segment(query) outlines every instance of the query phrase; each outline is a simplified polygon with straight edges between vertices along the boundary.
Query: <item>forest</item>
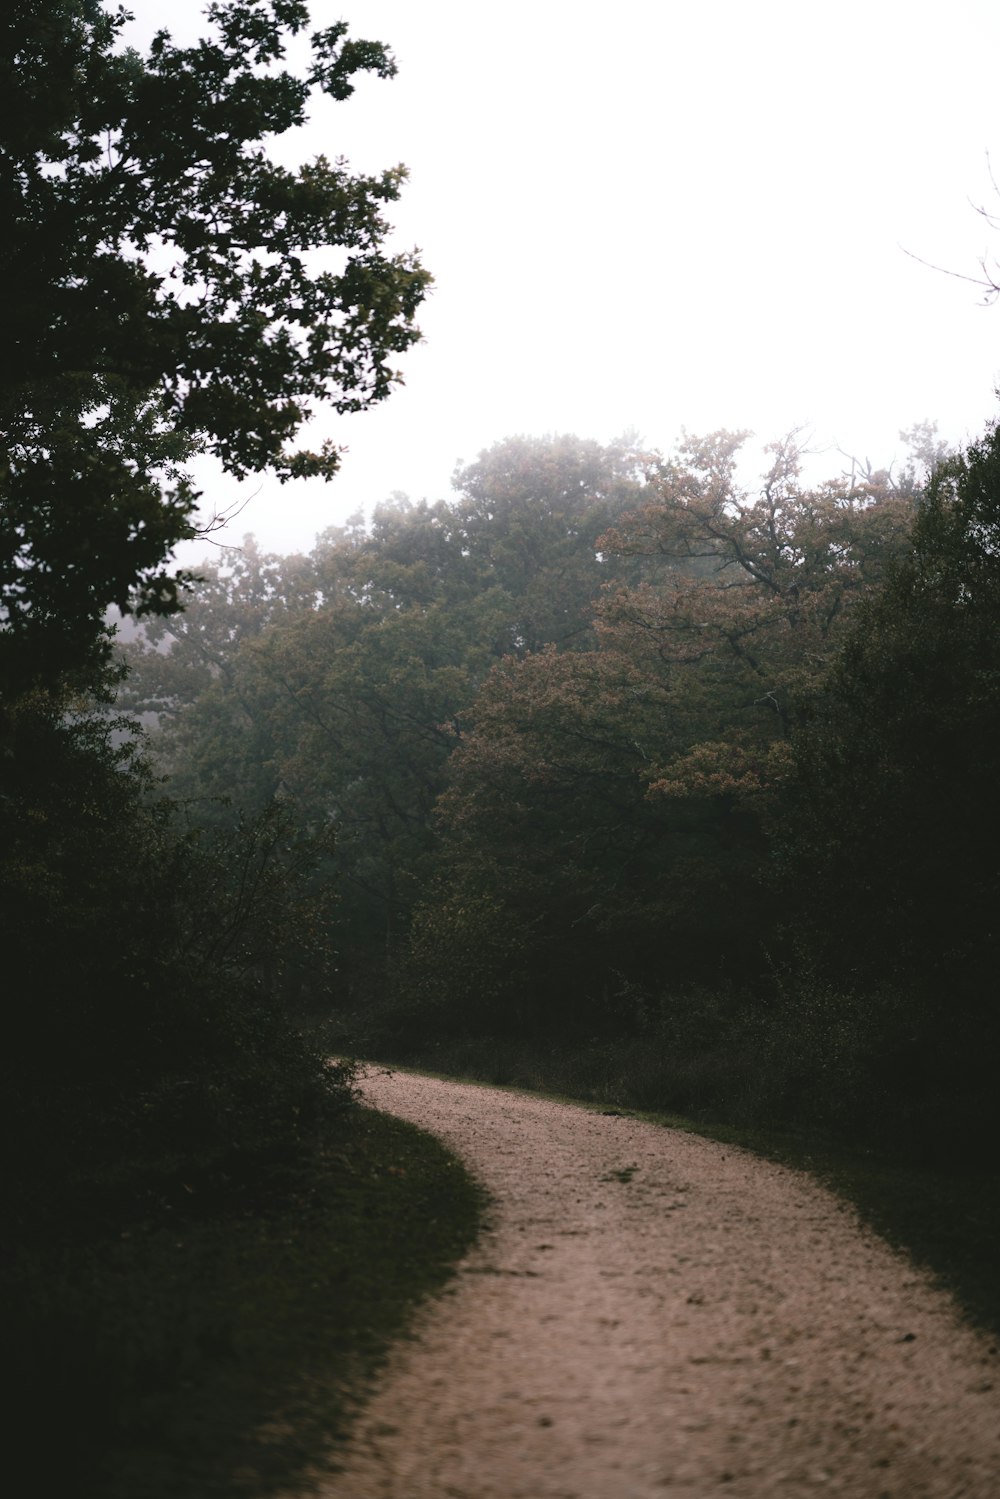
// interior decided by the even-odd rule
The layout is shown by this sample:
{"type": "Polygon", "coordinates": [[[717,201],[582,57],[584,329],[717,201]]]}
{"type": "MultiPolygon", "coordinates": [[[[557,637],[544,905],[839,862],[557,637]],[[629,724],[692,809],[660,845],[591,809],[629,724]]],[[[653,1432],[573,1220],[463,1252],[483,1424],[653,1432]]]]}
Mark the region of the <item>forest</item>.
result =
{"type": "Polygon", "coordinates": [[[419,1292],[438,1282],[475,1230],[476,1188],[435,1144],[357,1105],[357,1060],[400,1062],[724,1124],[805,1127],[944,1164],[987,1159],[997,1132],[1000,641],[1000,426],[950,452],[927,420],[901,435],[908,457],[881,467],[845,460],[818,483],[795,431],[757,451],[748,432],[684,434],[673,452],[570,435],[507,435],[457,470],[447,499],[394,498],[323,533],[309,555],[266,555],[250,536],[190,568],[173,561],[177,544],[205,538],[190,461],[208,453],[232,476],[334,477],[338,450],[298,446],[315,411],[358,412],[390,395],[430,280],[418,257],[387,252],[385,210],[403,189],[402,169],[364,177],[325,157],[296,173],[271,162],[264,142],[299,124],[313,93],[345,102],[359,73],[393,76],[392,54],[336,25],[313,35],[307,76],[285,70],[285,46],[308,25],[300,0],[224,0],[209,9],[210,38],[185,48],[160,32],[145,55],[119,44],[125,17],[92,0],[16,0],[3,24],[0,189],[6,219],[0,421],[0,893],[5,935],[4,1143],[8,1195],[2,1272],[18,1369],[10,1461],[30,1472],[56,1411],[65,1437],[52,1469],[80,1495],[258,1492],[302,1465],[303,1427],[330,1425],[347,1366],[369,1368],[419,1292]],[[343,1362],[303,1391],[302,1345],[331,1332],[343,1362]],[[193,1481],[148,1458],[170,1421],[173,1449],[217,1476],[193,1481]],[[251,1437],[276,1409],[299,1411],[295,1439],[251,1437]],[[183,1401],[215,1379],[212,1431],[183,1401]],[[221,1458],[218,1409],[238,1402],[221,1458]],[[333,246],[341,268],[318,270],[310,254],[333,246]]]}
{"type": "Polygon", "coordinates": [[[1000,441],[993,430],[962,454],[944,453],[931,423],[918,424],[899,471],[858,467],[807,487],[795,435],[769,445],[760,482],[743,488],[736,475],[746,433],[687,436],[670,456],[567,437],[506,438],[454,475],[455,498],[433,504],[397,498],[323,535],[308,557],[262,557],[251,539],[206,569],[182,616],[145,624],[129,648],[120,704],[149,721],[153,763],[202,835],[232,837],[256,818],[284,818],[298,859],[314,850],[307,907],[316,944],[268,942],[275,982],[291,1012],[322,1019],[339,1051],[458,1067],[536,1066],[619,1101],[736,1121],[802,1120],[927,1151],[977,1150],[994,1126],[995,759],[1000,441]]]}

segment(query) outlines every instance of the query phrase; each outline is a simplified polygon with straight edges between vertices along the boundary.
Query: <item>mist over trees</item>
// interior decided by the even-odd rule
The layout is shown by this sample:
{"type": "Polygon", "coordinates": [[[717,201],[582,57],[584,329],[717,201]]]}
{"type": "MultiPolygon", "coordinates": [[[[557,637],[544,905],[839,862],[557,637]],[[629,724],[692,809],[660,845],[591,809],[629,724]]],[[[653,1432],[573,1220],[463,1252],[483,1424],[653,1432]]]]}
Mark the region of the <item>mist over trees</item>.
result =
{"type": "MultiPolygon", "coordinates": [[[[508,1035],[548,1044],[645,1048],[652,1094],[691,1108],[813,1109],[840,1123],[894,1108],[910,1063],[940,1046],[930,975],[956,972],[971,1009],[950,1050],[953,1087],[982,1016],[976,1006],[989,932],[991,547],[992,431],[965,455],[945,455],[930,423],[907,433],[912,457],[898,473],[852,462],[824,482],[805,481],[796,434],[769,444],[758,484],[739,481],[747,433],[686,434],[672,455],[567,436],[504,438],[456,474],[452,499],[414,503],[400,495],[324,534],[308,557],[266,557],[251,540],[190,576],[172,566],[171,548],[197,525],[188,459],[208,450],[237,476],[268,465],[282,479],[335,472],[337,450],[304,451],[297,436],[318,403],[353,411],[389,392],[392,356],[411,344],[427,276],[414,257],[384,255],[382,209],[400,191],[400,171],[364,178],[322,160],[295,173],[272,164],[262,142],[301,121],[311,90],[346,99],[358,70],[392,74],[390,54],[335,27],[317,34],[307,77],[282,71],[282,46],[306,24],[302,5],[226,4],[194,48],[158,36],[145,59],[119,45],[123,21],[99,7],[67,4],[53,14],[25,4],[9,24],[13,99],[2,187],[15,227],[4,254],[25,295],[7,310],[12,357],[0,393],[8,442],[2,478],[5,888],[18,928],[16,959],[45,1015],[62,1016],[71,984],[51,952],[53,930],[77,931],[76,986],[89,996],[57,1030],[78,1045],[82,1015],[102,1015],[104,959],[119,907],[100,904],[116,849],[148,841],[148,906],[130,884],[137,932],[160,900],[178,915],[157,931],[165,965],[154,982],[129,958],[128,983],[165,996],[214,963],[296,1015],[334,1016],[345,1047],[404,1051],[508,1035]],[[219,889],[220,942],[178,894],[178,868],[219,889]],[[141,622],[120,684],[103,620],[110,604],[141,622]],[[158,803],[135,729],[108,716],[115,691],[118,712],[142,716],[166,803],[158,803]],[[339,272],[311,271],[307,252],[326,244],[343,252],[339,272]],[[78,842],[61,832],[68,804],[81,807],[78,842]],[[952,865],[960,872],[935,899],[935,874],[952,865]],[[225,915],[230,870],[243,870],[225,915]]],[[[108,1029],[139,1053],[146,1023],[112,1020],[108,1029]]]]}
{"type": "Polygon", "coordinates": [[[275,797],[311,828],[335,828],[334,870],[340,911],[338,943],[348,983],[369,985],[402,950],[413,905],[433,872],[435,806],[466,714],[481,683],[507,654],[582,646],[592,630],[592,601],[613,563],[597,559],[595,538],[638,492],[638,456],[627,446],[605,450],[590,441],[562,440],[501,443],[455,478],[461,495],[454,505],[394,501],[377,508],[369,530],[358,521],[326,533],[309,558],[261,559],[252,545],[214,569],[183,617],[147,631],[147,649],[130,652],[129,704],[158,714],[157,752],[178,797],[197,799],[208,819],[227,817],[226,802],[261,810],[275,797]]]}
{"type": "Polygon", "coordinates": [[[646,1101],[707,1112],[813,1118],[843,1129],[917,1128],[946,1026],[943,975],[960,964],[972,1008],[932,1086],[987,1106],[971,1060],[988,1027],[982,995],[989,950],[990,757],[988,523],[994,437],[948,458],[926,422],[907,435],[912,456],[898,473],[854,464],[822,483],[804,482],[797,435],[770,444],[756,487],[737,479],[747,433],[685,436],[671,456],[566,437],[504,439],[456,474],[450,502],[391,501],[322,536],[309,557],[261,558],[252,541],[210,569],[182,620],[152,626],[129,651],[128,704],[158,714],[153,753],[192,815],[210,824],[276,802],[302,829],[329,829],[333,844],[320,876],[336,893],[330,936],[338,971],[331,987],[300,977],[290,998],[335,1017],[345,1046],[386,1054],[448,1057],[499,1040],[578,1052],[631,1076],[646,1101]],[[959,804],[928,795],[949,756],[959,804]],[[929,601],[947,559],[951,603],[929,601]],[[964,875],[932,894],[965,847],[964,875]],[[976,565],[978,604],[958,569],[976,565]],[[892,729],[890,683],[906,716],[892,729]]]}

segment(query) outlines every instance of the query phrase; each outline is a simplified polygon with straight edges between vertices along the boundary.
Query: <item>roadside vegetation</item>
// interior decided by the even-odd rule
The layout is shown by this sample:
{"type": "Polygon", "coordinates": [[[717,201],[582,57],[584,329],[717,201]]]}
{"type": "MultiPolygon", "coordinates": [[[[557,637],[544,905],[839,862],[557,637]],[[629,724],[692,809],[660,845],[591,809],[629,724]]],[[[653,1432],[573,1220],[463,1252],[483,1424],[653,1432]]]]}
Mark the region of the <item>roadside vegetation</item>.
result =
{"type": "Polygon", "coordinates": [[[4,1477],[14,1492],[59,1491],[99,1499],[263,1493],[296,1482],[327,1460],[379,1355],[422,1293],[439,1282],[476,1230],[476,1188],[438,1144],[359,1108],[350,1065],[334,1063],[288,998],[294,987],[330,983],[332,888],[317,880],[333,839],[274,803],[206,821],[185,809],[149,765],[137,725],[112,707],[120,677],[107,616],[150,621],[178,615],[193,579],[173,562],[173,547],[202,533],[190,460],[211,453],[231,475],[333,476],[339,451],[300,447],[299,433],[317,410],[360,411],[390,393],[396,357],[420,336],[414,319],[429,278],[415,256],[387,254],[385,209],[400,193],[403,169],[363,177],[323,158],[294,172],[273,162],[265,144],[302,123],[310,109],[348,100],[358,74],[393,75],[392,55],[338,23],[311,36],[300,75],[284,68],[285,49],[310,20],[301,0],[225,0],[208,8],[200,42],[179,47],[162,31],[142,54],[130,46],[127,11],[91,0],[17,0],[0,26],[2,269],[10,294],[0,310],[0,911],[3,927],[4,1042],[0,1070],[4,1202],[0,1275],[10,1393],[4,1404],[4,1477]]]}
{"type": "Polygon", "coordinates": [[[479,1191],[456,1160],[428,1135],[376,1112],[350,1107],[325,1129],[317,1151],[279,1172],[264,1167],[223,1194],[211,1182],[159,1181],[141,1193],[133,1212],[62,1211],[63,1231],[23,1248],[5,1276],[5,1349],[17,1376],[6,1409],[5,1471],[16,1492],[32,1492],[44,1471],[46,1484],[88,1499],[224,1499],[309,1489],[312,1478],[330,1469],[389,1343],[404,1331],[418,1299],[438,1288],[475,1235],[481,1206],[479,1191]]]}
{"type": "MultiPolygon", "coordinates": [[[[158,714],[156,761],[188,798],[217,794],[236,761],[246,806],[264,810],[278,790],[306,825],[337,829],[324,874],[340,893],[330,917],[339,973],[332,991],[303,977],[294,997],[325,1026],[331,1048],[683,1118],[822,1171],[882,1230],[952,1284],[973,1316],[996,1328],[995,1067],[999,1039],[994,987],[1000,622],[1000,437],[994,427],[964,453],[944,453],[927,423],[908,433],[909,460],[805,485],[794,439],[772,446],[759,487],[737,480],[741,433],[686,440],[673,458],[564,438],[505,440],[455,475],[455,498],[434,505],[397,500],[323,538],[308,558],[261,557],[252,545],[206,578],[189,612],[130,646],[126,703],[158,714]]],[[[202,799],[200,817],[226,820],[220,803],[202,799]]]]}
{"type": "MultiPolygon", "coordinates": [[[[806,484],[795,438],[771,445],[759,484],[740,478],[745,433],[685,439],[672,457],[565,437],[503,440],[457,473],[451,502],[393,502],[323,538],[307,558],[261,557],[253,546],[208,575],[186,616],[157,626],[129,648],[124,704],[156,715],[155,760],[208,825],[228,817],[217,797],[236,764],[244,806],[259,814],[277,794],[305,827],[336,829],[322,877],[339,891],[330,926],[339,973],[332,989],[303,976],[287,997],[320,1019],[334,1049],[553,1089],[741,1130],[802,1133],[877,1169],[926,1170],[929,1201],[953,1178],[986,1195],[997,1128],[995,989],[1000,697],[1000,435],[994,426],[962,453],[945,453],[928,423],[907,434],[908,459],[806,484]]],[[[898,1217],[918,1254],[936,1240],[930,1223],[902,1206],[921,1192],[901,1188],[898,1217]]]]}

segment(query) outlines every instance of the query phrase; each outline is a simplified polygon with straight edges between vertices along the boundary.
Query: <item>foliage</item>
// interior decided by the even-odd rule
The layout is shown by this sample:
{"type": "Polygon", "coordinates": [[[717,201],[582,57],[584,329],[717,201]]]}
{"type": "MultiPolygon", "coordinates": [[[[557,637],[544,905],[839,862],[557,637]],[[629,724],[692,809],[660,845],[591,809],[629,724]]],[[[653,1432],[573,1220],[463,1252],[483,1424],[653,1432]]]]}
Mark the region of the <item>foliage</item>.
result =
{"type": "Polygon", "coordinates": [[[481,453],[474,463],[456,471],[453,482],[459,493],[453,521],[457,543],[480,577],[479,585],[500,587],[513,603],[508,649],[521,654],[549,646],[583,650],[593,643],[592,623],[597,592],[621,571],[600,550],[599,536],[626,510],[640,501],[644,484],[644,456],[630,434],[605,447],[567,435],[540,439],[510,438],[481,453]]]}
{"type": "Polygon", "coordinates": [[[266,143],[301,125],[315,96],[344,100],[361,70],[391,76],[394,62],[380,44],[349,39],[343,22],[313,33],[304,77],[282,68],[287,43],[308,24],[303,0],[221,0],[207,9],[205,34],[195,46],[179,47],[161,30],[144,57],[126,45],[128,16],[91,0],[17,0],[4,20],[0,56],[0,199],[7,228],[0,254],[5,285],[18,288],[0,313],[5,358],[0,397],[4,453],[0,471],[0,660],[10,692],[99,655],[101,618],[109,603],[141,614],[174,612],[187,576],[168,569],[173,544],[194,534],[196,496],[183,465],[197,448],[213,453],[237,476],[271,466],[280,478],[335,472],[339,455],[329,441],[317,453],[292,446],[319,403],[352,412],[385,397],[396,377],[388,362],[418,337],[412,320],[428,279],[413,256],[386,256],[383,206],[398,197],[403,170],[362,177],[322,157],[294,172],[271,160],[266,143]]]}
{"type": "Polygon", "coordinates": [[[893,485],[887,472],[832,480],[810,489],[801,480],[802,452],[793,435],[768,447],[771,463],[755,496],[737,482],[737,459],[747,434],[718,432],[704,439],[685,437],[675,458],[657,465],[646,504],[601,540],[607,549],[655,559],[657,570],[641,585],[613,590],[601,605],[602,636],[640,662],[649,674],[669,683],[675,713],[688,717],[682,753],[665,757],[654,787],[663,795],[747,794],[766,789],[785,759],[772,748],[788,736],[796,697],[816,679],[849,606],[883,579],[888,563],[904,542],[913,513],[913,491],[893,485]]]}
{"type": "MultiPolygon", "coordinates": [[[[777,918],[764,881],[770,828],[782,810],[795,706],[821,673],[854,600],[878,585],[891,555],[903,545],[913,511],[912,472],[902,489],[882,473],[805,489],[800,479],[800,452],[792,442],[775,444],[759,495],[751,497],[737,483],[736,460],[745,434],[716,433],[706,440],[686,438],[673,460],[649,460],[638,506],[596,541],[603,556],[624,554],[633,574],[613,576],[596,601],[596,632],[590,649],[561,654],[551,648],[495,666],[476,697],[449,765],[449,788],[440,801],[440,878],[418,916],[420,933],[454,930],[455,912],[481,909],[495,925],[499,906],[526,949],[492,1023],[594,1028],[636,1023],[631,996],[702,985],[743,988],[763,983],[777,918]]],[[[468,962],[491,938],[467,925],[468,962]]]]}
{"type": "Polygon", "coordinates": [[[253,557],[213,579],[221,607],[177,623],[191,575],[169,562],[175,543],[195,534],[197,501],[189,461],[206,452],[237,478],[269,467],[280,480],[336,472],[337,449],[303,447],[303,428],[322,408],[351,413],[385,397],[396,379],[391,362],[418,337],[413,320],[429,279],[414,255],[387,255],[383,210],[399,193],[403,168],[365,177],[323,157],[293,172],[271,158],[271,142],[300,126],[315,103],[348,98],[359,72],[389,77],[395,65],[381,44],[350,39],[341,21],[312,35],[300,77],[284,67],[285,51],[309,21],[303,0],[220,0],[208,6],[201,41],[181,48],[160,30],[144,57],[127,45],[129,15],[94,0],[13,0],[0,20],[0,264],[9,290],[0,317],[0,906],[4,920],[4,1047],[0,1070],[6,1196],[0,1262],[11,1355],[20,1371],[9,1455],[17,1486],[30,1489],[53,1421],[68,1437],[49,1466],[56,1486],[87,1494],[234,1491],[217,1465],[257,1450],[261,1418],[294,1416],[302,1380],[366,1367],[412,1297],[471,1230],[471,1190],[443,1195],[456,1221],[426,1223],[427,1177],[439,1184],[451,1164],[417,1146],[405,1154],[416,1178],[394,1191],[376,1176],[377,1151],[402,1149],[385,1128],[370,1149],[352,1096],[352,1065],[336,1063],[276,1003],[277,991],[329,989],[332,886],[314,875],[331,853],[331,827],[295,825],[277,796],[261,795],[251,810],[200,822],[159,795],[133,722],[112,715],[108,606],[150,622],[148,641],[167,673],[144,709],[163,717],[225,676],[239,636],[253,637],[282,606],[265,560],[253,557]],[[308,1341],[314,1324],[348,1343],[339,1367],[308,1341]],[[316,1281],[319,1265],[343,1277],[350,1312],[316,1281]],[[376,1267],[395,1278],[383,1311],[365,1277],[376,1267]],[[190,649],[165,662],[165,617],[190,649]],[[322,1222],[290,1253],[310,1209],[322,1222]],[[241,598],[243,620],[222,613],[241,598]]]}
{"type": "Polygon", "coordinates": [[[21,700],[4,769],[4,795],[0,802],[0,899],[7,917],[4,1098],[12,1219],[29,1223],[96,1210],[93,1180],[113,1161],[123,1181],[163,1159],[157,1169],[229,1174],[275,1154],[293,1156],[304,1149],[325,1117],[344,1102],[342,1079],[266,1000],[267,978],[289,945],[312,938],[297,896],[304,875],[280,821],[270,815],[219,847],[182,830],[169,803],[149,799],[149,777],[129,736],[116,745],[116,722],[91,711],[67,719],[43,699],[41,706],[21,700]]]}
{"type": "Polygon", "coordinates": [[[6,1471],[16,1492],[30,1492],[37,1483],[39,1459],[57,1422],[62,1439],[44,1458],[49,1482],[85,1499],[224,1499],[290,1491],[334,1463],[357,1410],[359,1386],[378,1368],[388,1342],[403,1331],[417,1299],[439,1287],[474,1235],[481,1206],[480,1191],[440,1142],[387,1114],[351,1110],[327,1136],[320,1157],[276,1187],[266,1171],[222,1205],[188,1180],[140,1202],[126,1230],[80,1244],[46,1243],[4,1270],[5,1346],[19,1377],[7,1403],[6,1471]]]}
{"type": "Polygon", "coordinates": [[[336,879],[341,899],[337,927],[342,991],[369,985],[404,944],[411,910],[433,874],[436,837],[432,815],[469,710],[490,669],[509,652],[527,655],[525,631],[566,651],[583,646],[589,633],[566,619],[587,621],[609,566],[594,553],[595,536],[637,491],[631,449],[558,438],[500,443],[455,478],[461,492],[454,503],[413,503],[400,496],[376,508],[368,528],[357,518],[323,536],[308,559],[259,557],[252,542],[220,568],[210,568],[181,621],[147,625],[141,646],[131,651],[125,703],[158,714],[157,754],[177,796],[201,799],[200,816],[218,817],[224,796],[253,809],[279,795],[305,828],[337,828],[336,850],[326,873],[336,879]]]}
{"type": "Polygon", "coordinates": [[[950,1098],[949,1110],[964,1115],[963,1129],[973,1132],[993,1110],[993,1071],[1000,1032],[993,994],[998,957],[995,916],[1000,891],[996,857],[1000,828],[998,729],[1000,725],[1000,436],[994,424],[981,439],[937,469],[917,518],[911,547],[879,594],[862,608],[795,742],[797,799],[785,842],[785,878],[809,934],[814,961],[845,984],[866,989],[904,986],[911,996],[906,1043],[895,1056],[896,1088],[926,1100],[950,1098]]]}
{"type": "MultiPolygon", "coordinates": [[[[917,459],[898,476],[868,468],[808,487],[794,441],[774,445],[758,492],[738,482],[739,433],[686,439],[671,460],[609,452],[602,473],[590,471],[591,448],[565,439],[500,444],[464,473],[455,503],[392,501],[324,536],[311,556],[282,562],[247,552],[208,578],[190,620],[143,654],[133,680],[134,700],[161,714],[160,761],[184,796],[235,796],[260,809],[277,795],[305,832],[336,827],[338,845],[319,873],[337,879],[338,1005],[364,1011],[352,1034],[374,1049],[489,1037],[592,1046],[595,1064],[632,1045],[643,1058],[645,1098],[733,1116],[805,1119],[841,1130],[921,1136],[945,1112],[952,1139],[969,1138],[984,1113],[996,1017],[986,998],[993,966],[996,619],[995,436],[942,464],[925,487],[918,464],[940,457],[931,427],[910,433],[917,459]],[[563,628],[589,601],[591,628],[563,628]]],[[[220,799],[200,818],[224,823],[220,799]]]]}
{"type": "MultiPolygon", "coordinates": [[[[419,919],[433,931],[455,905],[466,911],[475,898],[499,905],[531,954],[527,982],[509,974],[506,1025],[614,1024],[621,975],[669,966],[674,975],[686,974],[714,932],[711,833],[694,818],[648,798],[649,746],[661,739],[668,708],[662,695],[625,656],[606,651],[557,655],[551,652],[503,663],[486,682],[477,699],[470,728],[452,758],[449,790],[438,805],[444,836],[440,856],[448,895],[436,891],[432,911],[423,908],[419,919]]],[[[715,944],[713,960],[722,965],[740,944],[740,928],[734,922],[726,939],[715,944]]],[[[486,938],[472,927],[468,934],[470,962],[486,938]]]]}

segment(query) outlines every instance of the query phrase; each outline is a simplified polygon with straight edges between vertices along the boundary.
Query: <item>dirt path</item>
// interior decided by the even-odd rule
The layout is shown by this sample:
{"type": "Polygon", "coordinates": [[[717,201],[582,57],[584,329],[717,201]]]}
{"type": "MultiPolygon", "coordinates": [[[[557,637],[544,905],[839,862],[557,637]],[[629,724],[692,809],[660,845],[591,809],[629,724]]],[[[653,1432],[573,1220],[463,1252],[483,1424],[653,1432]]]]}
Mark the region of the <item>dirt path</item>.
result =
{"type": "Polygon", "coordinates": [[[841,1493],[859,1499],[996,1499],[1000,1494],[1000,1361],[993,1347],[958,1324],[949,1301],[908,1263],[860,1227],[853,1213],[804,1177],[729,1147],[625,1118],[604,1116],[541,1099],[373,1070],[365,1083],[369,1100],[433,1131],[458,1151],[495,1196],[491,1227],[446,1294],[423,1310],[414,1340],[397,1347],[339,1474],[325,1481],[324,1499],[654,1499],[719,1495],[754,1499],[841,1493]]]}

